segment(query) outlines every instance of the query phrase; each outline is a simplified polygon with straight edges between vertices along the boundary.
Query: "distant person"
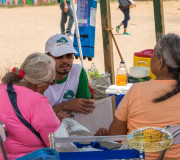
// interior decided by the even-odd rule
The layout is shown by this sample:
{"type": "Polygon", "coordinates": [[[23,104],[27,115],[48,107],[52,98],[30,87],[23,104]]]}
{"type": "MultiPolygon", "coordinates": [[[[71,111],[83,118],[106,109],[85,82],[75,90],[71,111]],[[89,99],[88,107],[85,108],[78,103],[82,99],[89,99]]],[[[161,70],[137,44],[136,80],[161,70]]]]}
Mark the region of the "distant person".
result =
{"type": "Polygon", "coordinates": [[[124,26],[124,30],[123,35],[132,35],[127,32],[128,22],[130,19],[130,7],[131,5],[136,7],[135,2],[134,4],[133,0],[117,0],[119,4],[119,7],[117,7],[121,10],[124,15],[124,20],[119,24],[121,25],[116,26],[116,32],[119,33],[119,31],[122,25],[124,26]]]}
{"type": "MultiPolygon", "coordinates": [[[[156,79],[144,82],[137,83],[132,86],[120,103],[115,113],[115,118],[110,126],[109,130],[101,128],[97,131],[96,135],[108,135],[106,134],[115,135],[125,135],[139,128],[145,127],[152,126],[163,128],[169,125],[180,125],[180,117],[179,119],[180,111],[180,36],[173,34],[168,34],[159,39],[154,49],[153,55],[151,59],[151,65],[150,65],[152,73],[156,76],[156,79]]],[[[180,160],[180,144],[175,144],[168,148],[164,158],[166,160],[180,160]]],[[[161,153],[146,153],[145,159],[150,160],[157,160],[160,154],[161,153]]]]}
{"type": "Polygon", "coordinates": [[[61,20],[60,24],[61,28],[61,34],[67,34],[69,36],[73,36],[73,33],[72,35],[71,31],[73,24],[74,21],[73,16],[73,12],[70,5],[70,0],[59,0],[60,2],[60,8],[62,12],[61,20]],[[67,17],[69,17],[68,25],[66,31],[65,29],[65,25],[67,21],[67,17]]]}
{"type": "Polygon", "coordinates": [[[74,54],[78,52],[74,49],[73,44],[69,37],[65,35],[61,34],[57,34],[55,35],[54,35],[48,39],[45,45],[45,53],[50,56],[55,60],[56,66],[56,84],[52,86],[48,86],[50,87],[44,92],[45,97],[46,96],[53,107],[54,111],[57,113],[60,111],[74,112],[78,112],[82,113],[87,114],[92,112],[94,107],[93,103],[90,99],[91,95],[88,84],[88,80],[87,75],[85,70],[81,65],[77,64],[73,64],[74,56],[74,54]]]}
{"type": "MultiPolygon", "coordinates": [[[[38,149],[46,147],[50,147],[48,135],[57,131],[61,123],[59,119],[63,120],[62,119],[62,115],[58,114],[56,115],[53,110],[52,107],[46,97],[45,98],[42,94],[49,86],[54,84],[55,74],[55,64],[54,60],[50,57],[44,54],[40,53],[33,53],[27,57],[19,69],[14,67],[12,71],[5,74],[2,79],[2,84],[0,84],[0,121],[4,123],[6,127],[8,135],[6,142],[4,144],[5,149],[7,154],[8,160],[13,160],[21,157],[25,155],[38,149]],[[34,133],[27,127],[23,123],[18,117],[19,116],[27,121],[34,129],[39,135],[39,137],[34,133]],[[20,110],[21,115],[12,107],[17,104],[17,108],[20,110]],[[15,100],[12,104],[10,100],[15,100]]],[[[0,150],[0,159],[2,160],[2,154],[0,150]]]]}

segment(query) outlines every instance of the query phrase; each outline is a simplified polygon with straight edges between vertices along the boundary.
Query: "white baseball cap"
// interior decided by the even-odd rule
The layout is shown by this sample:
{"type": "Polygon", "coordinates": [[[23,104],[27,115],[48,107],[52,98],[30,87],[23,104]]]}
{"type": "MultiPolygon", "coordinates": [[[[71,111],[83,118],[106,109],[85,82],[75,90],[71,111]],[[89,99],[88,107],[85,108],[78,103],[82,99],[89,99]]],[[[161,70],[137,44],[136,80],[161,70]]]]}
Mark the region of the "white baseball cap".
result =
{"type": "Polygon", "coordinates": [[[50,53],[51,55],[55,57],[63,56],[63,55],[71,53],[76,53],[78,52],[74,49],[73,44],[71,40],[68,36],[61,34],[57,34],[55,35],[54,35],[48,39],[45,45],[45,53],[51,52],[50,53]]]}

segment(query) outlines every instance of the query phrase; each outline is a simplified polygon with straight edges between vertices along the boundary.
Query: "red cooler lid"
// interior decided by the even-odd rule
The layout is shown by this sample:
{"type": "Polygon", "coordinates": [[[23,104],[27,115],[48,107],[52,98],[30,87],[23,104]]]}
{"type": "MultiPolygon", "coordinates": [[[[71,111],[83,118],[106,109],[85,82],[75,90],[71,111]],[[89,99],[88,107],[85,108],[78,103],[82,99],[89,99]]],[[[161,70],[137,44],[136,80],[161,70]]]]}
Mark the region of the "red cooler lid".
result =
{"type": "Polygon", "coordinates": [[[147,49],[139,52],[135,52],[134,55],[134,56],[141,57],[151,58],[153,54],[153,49],[147,49]]]}

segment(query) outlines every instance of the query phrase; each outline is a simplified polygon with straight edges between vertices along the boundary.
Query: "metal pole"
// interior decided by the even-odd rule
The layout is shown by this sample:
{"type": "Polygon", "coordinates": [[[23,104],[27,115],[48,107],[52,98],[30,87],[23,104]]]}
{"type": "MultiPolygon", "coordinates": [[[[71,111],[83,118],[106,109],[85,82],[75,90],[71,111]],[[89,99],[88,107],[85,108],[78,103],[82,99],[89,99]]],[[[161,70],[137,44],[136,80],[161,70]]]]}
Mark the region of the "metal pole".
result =
{"type": "Polygon", "coordinates": [[[8,160],[7,157],[3,144],[3,142],[0,136],[0,146],[2,154],[4,158],[4,160],[8,160]]]}
{"type": "Polygon", "coordinates": [[[55,148],[55,142],[54,133],[50,133],[49,136],[50,148],[56,149],[55,148]]]}
{"type": "Polygon", "coordinates": [[[56,143],[62,143],[77,142],[90,142],[97,141],[95,142],[104,141],[116,141],[127,140],[127,135],[117,135],[113,136],[88,136],[72,137],[54,137],[56,143]]]}
{"type": "Polygon", "coordinates": [[[81,46],[80,37],[78,25],[77,16],[76,15],[75,4],[74,0],[71,0],[72,7],[74,20],[75,23],[76,35],[78,43],[78,45],[80,56],[81,63],[84,68],[83,59],[83,55],[81,46]]]}

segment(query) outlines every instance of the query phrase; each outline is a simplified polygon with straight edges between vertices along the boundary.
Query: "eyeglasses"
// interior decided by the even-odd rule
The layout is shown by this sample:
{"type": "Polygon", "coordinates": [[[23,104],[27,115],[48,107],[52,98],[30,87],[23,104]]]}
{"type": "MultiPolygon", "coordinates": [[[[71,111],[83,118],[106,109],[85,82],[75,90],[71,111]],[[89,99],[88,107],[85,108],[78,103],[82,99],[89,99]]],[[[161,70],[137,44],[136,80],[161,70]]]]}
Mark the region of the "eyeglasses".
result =
{"type": "Polygon", "coordinates": [[[55,85],[56,84],[56,80],[51,81],[53,82],[45,82],[43,83],[47,83],[51,85],[55,85]]]}
{"type": "Polygon", "coordinates": [[[74,55],[73,53],[68,53],[70,54],[66,54],[62,56],[56,57],[54,58],[57,59],[63,59],[65,56],[67,59],[71,59],[75,56],[74,55]]]}

